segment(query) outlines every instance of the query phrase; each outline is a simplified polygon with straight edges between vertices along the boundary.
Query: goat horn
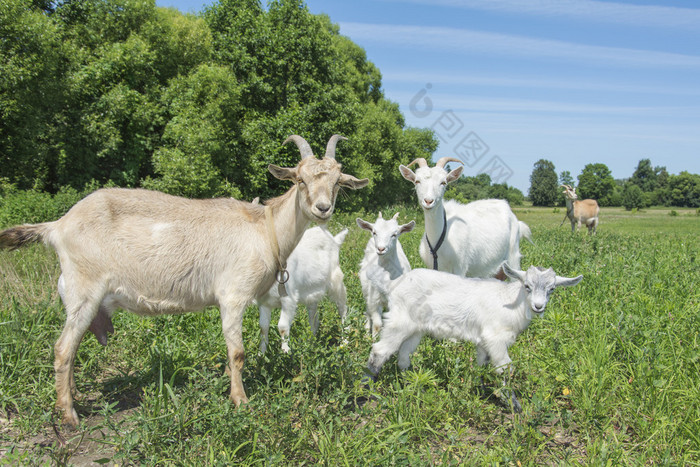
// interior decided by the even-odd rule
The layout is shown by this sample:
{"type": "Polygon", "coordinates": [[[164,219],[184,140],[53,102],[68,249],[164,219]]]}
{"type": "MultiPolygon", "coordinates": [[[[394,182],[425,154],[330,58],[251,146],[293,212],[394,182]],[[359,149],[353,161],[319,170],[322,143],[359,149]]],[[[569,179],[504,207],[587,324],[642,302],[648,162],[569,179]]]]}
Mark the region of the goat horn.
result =
{"type": "Polygon", "coordinates": [[[347,140],[347,138],[337,134],[334,134],[330,139],[327,144],[325,156],[326,157],[331,159],[335,159],[335,155],[336,145],[339,140],[347,140]]]}
{"type": "Polygon", "coordinates": [[[456,162],[462,164],[464,163],[460,160],[452,157],[442,157],[437,161],[436,166],[437,167],[444,168],[445,164],[448,162],[456,162]]]}
{"type": "Polygon", "coordinates": [[[305,139],[298,135],[291,135],[284,141],[283,145],[285,145],[289,142],[292,141],[296,144],[300,151],[302,160],[308,157],[314,157],[312,149],[308,143],[305,139]]]}
{"type": "Polygon", "coordinates": [[[409,168],[416,163],[418,163],[419,167],[423,168],[427,168],[428,167],[426,159],[422,158],[416,158],[416,159],[407,165],[406,167],[409,168]]]}

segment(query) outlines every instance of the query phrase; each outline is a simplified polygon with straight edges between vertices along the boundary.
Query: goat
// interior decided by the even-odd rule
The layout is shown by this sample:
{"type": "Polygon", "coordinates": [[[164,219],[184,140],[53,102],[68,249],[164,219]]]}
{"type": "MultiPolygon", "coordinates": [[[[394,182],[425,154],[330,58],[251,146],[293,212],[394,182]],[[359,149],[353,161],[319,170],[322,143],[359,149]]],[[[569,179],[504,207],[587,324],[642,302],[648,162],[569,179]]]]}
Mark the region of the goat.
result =
{"type": "Polygon", "coordinates": [[[287,260],[287,268],[289,279],[285,286],[287,294],[280,294],[279,287],[273,285],[265,295],[257,299],[261,332],[260,353],[264,354],[267,347],[272,308],[281,308],[278,330],[282,339],[282,351],[290,352],[289,341],[290,329],[300,302],[307,307],[310,326],[315,336],[319,327],[319,319],[317,313],[318,304],[327,293],[336,304],[342,322],[344,322],[347,310],[347,292],[343,282],[344,276],[339,264],[340,247],[345,239],[349,229],[344,229],[334,237],[324,226],[317,226],[307,230],[287,260]]]}
{"type": "Polygon", "coordinates": [[[248,401],[240,376],[245,362],[242,332],[244,310],[253,300],[267,292],[276,278],[284,276],[284,264],[311,220],[324,224],[332,216],[337,193],[341,186],[358,190],[369,183],[343,173],[335,157],[336,142],[343,136],[333,135],[327,145],[325,157],[317,160],[306,140],[293,134],[283,144],[294,141],[302,155],[297,167],[285,168],[270,164],[267,169],[278,179],[291,181],[295,184],[284,194],[268,201],[264,207],[232,199],[192,200],[141,189],[101,189],[81,200],[57,221],[11,228],[0,232],[0,247],[13,249],[40,240],[56,249],[62,272],[59,285],[67,317],[62,333],[55,345],[56,407],[63,412],[63,423],[74,428],[79,422],[73,403],[75,356],[81,340],[88,328],[103,345],[112,329],[111,315],[117,307],[145,316],[190,312],[218,304],[227,348],[227,371],[231,381],[230,398],[237,406],[248,401]]]}
{"type": "MultiPolygon", "coordinates": [[[[482,279],[461,277],[443,272],[425,269],[416,269],[392,281],[387,278],[383,283],[389,295],[389,312],[386,316],[380,340],[373,345],[368,362],[368,368],[374,380],[385,362],[398,350],[398,367],[403,370],[410,366],[410,356],[417,348],[424,334],[428,334],[435,338],[469,341],[476,345],[478,365],[483,366],[490,362],[501,375],[505,369],[512,370],[508,349],[528,326],[533,318],[533,312],[537,315],[542,314],[555,287],[576,285],[584,277],[567,278],[556,275],[553,269],[531,267],[525,272],[510,268],[506,262],[502,266],[504,273],[515,281],[505,282],[492,278],[482,279]]],[[[519,412],[521,408],[514,393],[512,397],[513,409],[519,412]]]]}
{"type": "Polygon", "coordinates": [[[518,221],[505,200],[492,199],[475,201],[464,205],[453,200],[443,201],[443,197],[448,184],[458,179],[462,171],[461,166],[447,173],[443,166],[449,161],[462,162],[454,158],[442,157],[432,169],[423,158],[416,159],[407,166],[400,165],[399,169],[403,177],[413,183],[425,217],[425,235],[420,244],[419,251],[421,257],[427,267],[467,277],[488,277],[495,276],[506,279],[499,267],[506,260],[512,267],[519,268],[521,257],[519,247],[520,239],[524,237],[532,242],[530,229],[524,222],[518,221]],[[414,173],[409,167],[418,162],[419,167],[414,173]]]}
{"type": "Polygon", "coordinates": [[[560,225],[560,228],[568,217],[571,223],[572,232],[574,232],[577,224],[579,230],[583,222],[587,227],[589,235],[596,233],[598,222],[599,206],[596,200],[590,199],[579,200],[574,188],[569,185],[559,185],[565,189],[563,193],[566,198],[567,211],[565,216],[560,225]]]}
{"type": "Polygon", "coordinates": [[[382,326],[382,309],[387,307],[387,300],[385,295],[381,293],[381,288],[372,283],[378,278],[382,281],[381,272],[386,271],[391,279],[395,279],[412,269],[398,238],[402,234],[413,230],[415,226],[415,221],[401,225],[397,222],[398,212],[389,220],[384,220],[381,211],[374,224],[357,217],[356,221],[359,227],[370,232],[372,236],[367,243],[364,256],[360,264],[359,275],[363,293],[366,301],[366,329],[376,338],[382,326]]]}

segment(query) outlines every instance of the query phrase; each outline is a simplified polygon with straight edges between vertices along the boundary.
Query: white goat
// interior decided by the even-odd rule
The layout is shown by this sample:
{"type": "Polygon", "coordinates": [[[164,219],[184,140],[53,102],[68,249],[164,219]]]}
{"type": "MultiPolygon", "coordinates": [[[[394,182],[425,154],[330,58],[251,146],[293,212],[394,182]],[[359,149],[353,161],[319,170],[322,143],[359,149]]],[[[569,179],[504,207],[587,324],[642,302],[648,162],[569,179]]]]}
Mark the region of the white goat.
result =
{"type": "Polygon", "coordinates": [[[519,268],[521,257],[519,246],[522,237],[531,241],[531,232],[527,225],[516,218],[506,201],[493,199],[475,201],[464,205],[453,200],[443,201],[443,197],[448,184],[458,179],[462,171],[462,166],[447,173],[443,166],[449,161],[462,162],[454,158],[442,157],[432,169],[423,158],[416,159],[407,166],[401,165],[399,169],[404,178],[414,183],[419,203],[423,209],[425,218],[425,235],[420,244],[419,253],[427,267],[463,276],[474,277],[488,277],[495,276],[505,279],[500,267],[503,262],[508,262],[512,267],[519,268]],[[417,162],[419,167],[414,173],[409,167],[417,162]]]}
{"type": "Polygon", "coordinates": [[[382,309],[387,307],[387,296],[381,292],[382,287],[372,283],[376,280],[384,280],[384,271],[392,280],[409,271],[411,267],[398,238],[401,234],[412,231],[416,225],[414,220],[400,226],[397,221],[398,212],[389,220],[385,220],[380,212],[374,224],[357,217],[356,221],[359,227],[370,232],[372,236],[367,243],[364,256],[360,264],[359,275],[363,292],[366,302],[366,327],[373,337],[377,336],[382,326],[382,309]]]}
{"type": "Polygon", "coordinates": [[[583,222],[587,227],[589,234],[596,233],[598,222],[599,206],[596,200],[590,199],[579,200],[574,188],[568,185],[559,185],[565,189],[563,193],[566,199],[567,212],[560,226],[564,223],[567,218],[571,221],[572,232],[574,232],[577,224],[579,230],[583,222]]]}
{"type": "Polygon", "coordinates": [[[259,307],[259,321],[261,329],[260,353],[265,353],[267,347],[272,308],[281,308],[278,330],[282,339],[281,349],[285,352],[290,352],[289,341],[290,329],[295,317],[298,304],[303,304],[307,307],[310,326],[315,336],[319,327],[319,319],[317,313],[318,304],[327,293],[337,306],[341,321],[344,322],[347,309],[347,292],[343,282],[344,276],[339,263],[340,248],[349,230],[344,229],[334,237],[323,225],[307,229],[300,241],[287,260],[287,269],[290,279],[285,283],[286,294],[281,294],[277,283],[271,287],[268,293],[256,300],[259,307]]]}
{"type": "MultiPolygon", "coordinates": [[[[515,281],[505,282],[492,278],[486,279],[466,278],[434,270],[416,269],[394,280],[384,282],[389,294],[389,312],[386,316],[380,340],[372,346],[368,367],[374,379],[385,362],[398,350],[398,366],[405,370],[410,364],[410,356],[418,346],[424,334],[428,334],[435,338],[469,341],[476,345],[478,364],[484,366],[490,361],[500,375],[512,363],[507,350],[514,342],[517,336],[527,328],[534,314],[542,314],[552,292],[558,286],[574,286],[584,277],[567,278],[557,276],[552,269],[530,267],[527,272],[512,269],[504,262],[503,271],[515,281]]],[[[512,398],[514,410],[519,411],[520,406],[514,394],[512,398]]]]}
{"type": "Polygon", "coordinates": [[[16,248],[41,239],[56,250],[61,264],[62,275],[59,281],[67,316],[63,331],[55,346],[57,408],[63,411],[63,422],[74,427],[79,423],[71,392],[75,390],[74,362],[79,343],[89,328],[103,345],[112,329],[111,314],[118,307],[146,316],[196,311],[211,305],[219,305],[228,354],[227,372],[231,379],[230,399],[237,405],[247,402],[241,376],[244,363],[242,328],[245,307],[269,290],[276,276],[284,276],[284,264],[311,221],[325,223],[332,214],[337,193],[341,186],[356,189],[366,186],[368,182],[342,173],[341,166],[335,159],[335,145],[341,136],[335,135],[329,140],[324,159],[317,159],[306,141],[295,134],[284,142],[293,141],[299,148],[302,158],[296,167],[288,169],[269,164],[270,171],[276,178],[295,182],[286,194],[268,201],[264,207],[230,199],[192,200],[139,189],[102,189],[88,196],[57,221],[16,227],[0,232],[0,247],[16,248]]]}

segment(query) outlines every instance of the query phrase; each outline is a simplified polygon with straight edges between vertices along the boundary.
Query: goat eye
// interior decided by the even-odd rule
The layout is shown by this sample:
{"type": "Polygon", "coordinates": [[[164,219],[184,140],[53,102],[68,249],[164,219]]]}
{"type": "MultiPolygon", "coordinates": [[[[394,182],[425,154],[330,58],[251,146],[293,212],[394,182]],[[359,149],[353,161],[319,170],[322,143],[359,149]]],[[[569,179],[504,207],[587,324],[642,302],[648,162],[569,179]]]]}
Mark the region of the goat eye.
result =
{"type": "Polygon", "coordinates": [[[528,293],[530,293],[532,290],[530,286],[529,285],[525,285],[525,288],[528,293]]]}
{"type": "Polygon", "coordinates": [[[298,179],[297,183],[300,185],[305,185],[305,183],[302,179],[298,179]]]}
{"type": "Polygon", "coordinates": [[[420,180],[416,180],[415,182],[415,186],[416,185],[420,184],[420,180]]]}
{"type": "Polygon", "coordinates": [[[446,181],[442,181],[444,182],[441,182],[441,186],[446,186],[447,182],[446,184],[446,181]]]}

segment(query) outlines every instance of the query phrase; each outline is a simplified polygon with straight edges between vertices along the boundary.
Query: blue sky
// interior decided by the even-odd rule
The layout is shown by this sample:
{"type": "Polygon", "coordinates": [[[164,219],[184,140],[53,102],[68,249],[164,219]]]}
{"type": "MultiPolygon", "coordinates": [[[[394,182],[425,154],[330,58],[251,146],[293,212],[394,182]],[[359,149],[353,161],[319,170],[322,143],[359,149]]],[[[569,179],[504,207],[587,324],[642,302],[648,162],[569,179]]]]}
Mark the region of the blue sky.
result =
{"type": "MultiPolygon", "coordinates": [[[[366,50],[368,58],[382,71],[385,96],[400,105],[408,125],[433,128],[442,142],[435,156],[457,156],[464,161],[467,176],[487,171],[496,182],[505,182],[527,192],[534,163],[540,159],[552,160],[558,173],[567,170],[576,178],[587,163],[605,163],[617,179],[631,176],[640,159],[649,158],[654,166],[665,166],[673,175],[685,170],[700,174],[700,3],[689,1],[486,0],[306,0],[311,13],[324,13],[340,26],[340,31],[366,50]]],[[[156,0],[159,6],[173,6],[184,12],[196,12],[211,2],[198,0],[156,0]]]]}

